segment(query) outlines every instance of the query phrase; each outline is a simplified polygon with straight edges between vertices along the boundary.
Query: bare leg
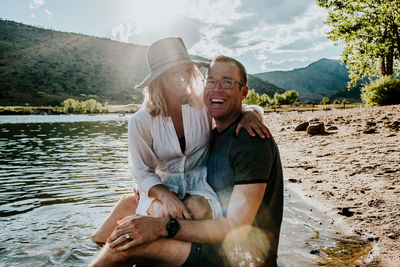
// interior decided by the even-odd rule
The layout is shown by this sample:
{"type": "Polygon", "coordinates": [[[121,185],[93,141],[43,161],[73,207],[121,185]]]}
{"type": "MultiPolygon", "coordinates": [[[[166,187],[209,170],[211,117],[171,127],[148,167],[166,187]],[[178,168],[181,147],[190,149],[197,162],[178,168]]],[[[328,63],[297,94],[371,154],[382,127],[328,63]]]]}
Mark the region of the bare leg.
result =
{"type": "Polygon", "coordinates": [[[105,243],[108,238],[116,227],[118,226],[117,221],[127,216],[135,214],[137,206],[136,194],[128,194],[130,195],[125,195],[121,197],[121,198],[114,207],[112,211],[106,219],[90,238],[97,243],[105,243]]]}
{"type": "Polygon", "coordinates": [[[145,263],[152,264],[151,266],[181,266],[186,260],[189,254],[191,246],[191,243],[184,242],[171,239],[160,239],[154,242],[138,246],[135,246],[125,251],[118,251],[109,247],[107,243],[98,256],[89,266],[90,267],[128,266],[135,264],[145,263]]]}
{"type": "Polygon", "coordinates": [[[192,219],[198,220],[205,219],[212,219],[212,211],[208,201],[204,197],[196,195],[187,195],[184,199],[183,201],[185,205],[191,214],[192,215],[192,219]]]}

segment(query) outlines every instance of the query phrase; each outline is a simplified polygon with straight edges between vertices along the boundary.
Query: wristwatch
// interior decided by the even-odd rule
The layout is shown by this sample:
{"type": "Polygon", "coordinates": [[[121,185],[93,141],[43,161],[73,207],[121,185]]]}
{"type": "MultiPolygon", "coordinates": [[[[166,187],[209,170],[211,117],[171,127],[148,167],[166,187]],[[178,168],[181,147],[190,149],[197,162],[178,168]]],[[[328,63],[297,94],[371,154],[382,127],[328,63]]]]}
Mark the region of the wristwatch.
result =
{"type": "Polygon", "coordinates": [[[167,238],[171,238],[174,237],[179,230],[180,228],[180,226],[176,218],[170,218],[166,226],[166,229],[168,233],[167,238]]]}

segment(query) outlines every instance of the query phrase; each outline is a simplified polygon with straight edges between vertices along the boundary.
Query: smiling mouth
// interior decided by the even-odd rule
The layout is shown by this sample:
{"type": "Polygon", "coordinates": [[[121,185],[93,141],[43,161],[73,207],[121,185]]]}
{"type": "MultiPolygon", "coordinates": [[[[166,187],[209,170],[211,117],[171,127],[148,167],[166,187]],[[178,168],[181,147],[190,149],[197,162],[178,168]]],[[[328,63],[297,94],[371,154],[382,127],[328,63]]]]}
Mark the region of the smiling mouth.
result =
{"type": "Polygon", "coordinates": [[[212,97],[211,102],[213,105],[220,105],[226,102],[224,101],[226,100],[213,98],[212,97]]]}

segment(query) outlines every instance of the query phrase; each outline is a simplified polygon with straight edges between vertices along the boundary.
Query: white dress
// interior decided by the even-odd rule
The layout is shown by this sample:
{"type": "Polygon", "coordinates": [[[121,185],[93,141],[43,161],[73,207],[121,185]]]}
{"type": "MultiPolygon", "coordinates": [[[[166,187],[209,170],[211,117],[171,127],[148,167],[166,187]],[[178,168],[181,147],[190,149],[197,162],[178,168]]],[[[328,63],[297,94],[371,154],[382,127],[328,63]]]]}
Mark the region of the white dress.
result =
{"type": "Polygon", "coordinates": [[[178,195],[181,200],[188,194],[201,196],[208,200],[212,210],[213,219],[221,215],[221,207],[215,193],[207,182],[207,178],[206,159],[208,152],[211,130],[211,118],[208,114],[206,108],[198,109],[186,104],[182,106],[182,111],[184,130],[184,134],[186,143],[185,154],[182,153],[177,135],[171,117],[166,118],[161,116],[152,117],[146,107],[142,107],[139,111],[134,114],[130,120],[128,128],[129,144],[129,169],[139,188],[140,198],[136,213],[138,214],[147,215],[147,211],[154,198],[148,195],[150,188],[158,184],[163,184],[178,195]]]}

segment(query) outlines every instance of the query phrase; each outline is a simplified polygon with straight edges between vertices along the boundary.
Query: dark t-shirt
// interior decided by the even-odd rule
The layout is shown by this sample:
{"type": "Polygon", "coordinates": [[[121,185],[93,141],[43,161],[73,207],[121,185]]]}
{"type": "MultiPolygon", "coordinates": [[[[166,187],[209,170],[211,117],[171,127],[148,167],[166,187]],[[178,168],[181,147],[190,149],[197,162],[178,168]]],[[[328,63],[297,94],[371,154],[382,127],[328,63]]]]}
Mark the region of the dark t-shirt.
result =
{"type": "Polygon", "coordinates": [[[248,251],[252,254],[252,258],[260,265],[272,266],[276,264],[277,251],[283,208],[283,181],[282,168],[278,148],[273,138],[267,139],[262,139],[259,137],[251,137],[245,130],[241,130],[238,136],[236,136],[235,130],[240,118],[222,132],[218,133],[216,129],[213,130],[209,155],[207,163],[208,177],[208,182],[217,194],[223,209],[226,212],[233,189],[235,185],[250,184],[267,183],[267,187],[247,240],[234,248],[238,255],[231,255],[228,257],[240,257],[239,253],[243,253],[243,256],[248,258],[248,251]]]}

